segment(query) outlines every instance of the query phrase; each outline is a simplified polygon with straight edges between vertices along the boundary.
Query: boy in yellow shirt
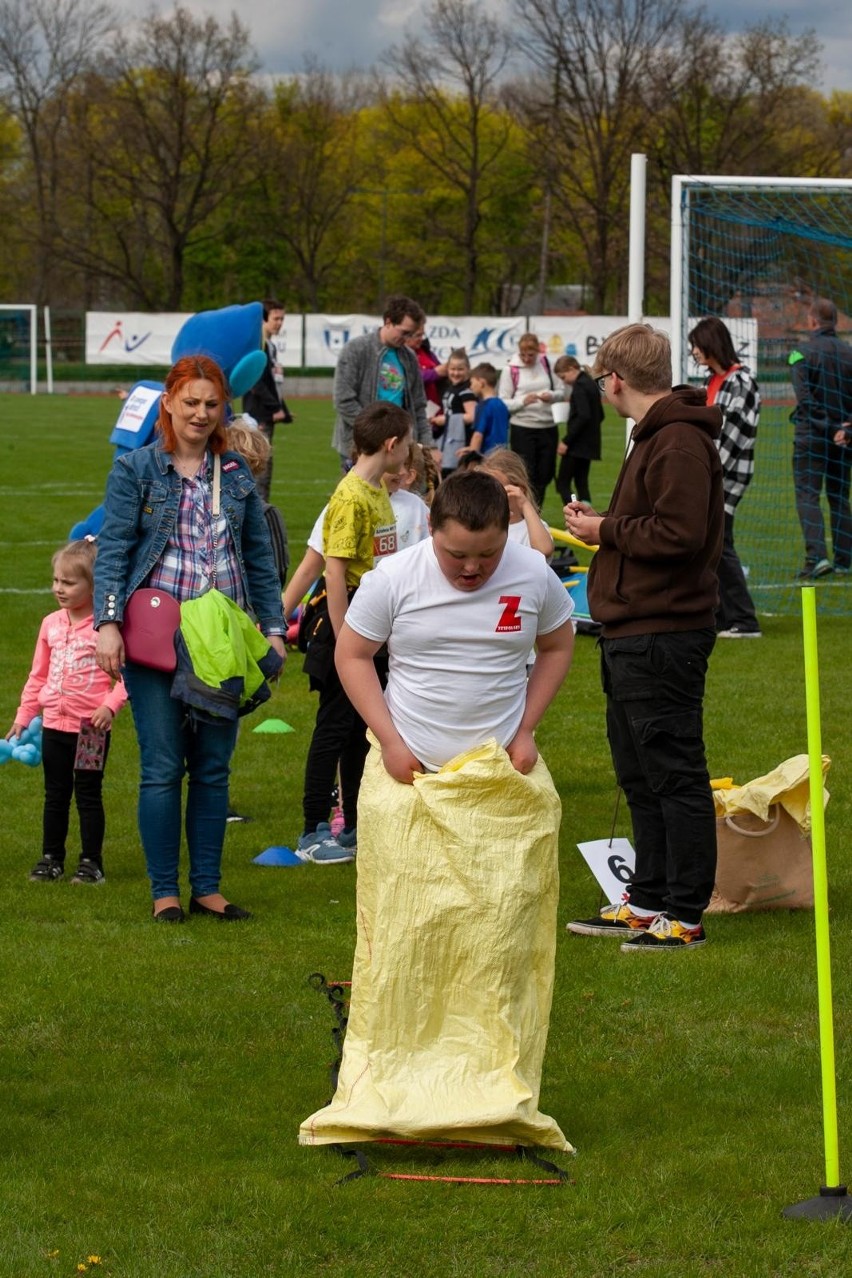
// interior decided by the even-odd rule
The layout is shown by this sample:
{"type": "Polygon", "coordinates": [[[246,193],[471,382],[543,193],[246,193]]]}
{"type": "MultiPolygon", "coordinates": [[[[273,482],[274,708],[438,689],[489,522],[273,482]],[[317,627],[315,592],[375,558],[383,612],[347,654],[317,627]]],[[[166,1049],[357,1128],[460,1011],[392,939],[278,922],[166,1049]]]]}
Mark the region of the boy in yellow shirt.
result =
{"type": "Polygon", "coordinates": [[[411,436],[411,418],[402,408],[382,400],[360,411],[352,428],[357,459],[329,500],[323,527],[325,567],[325,600],[315,611],[304,667],[320,697],[314,731],[306,763],[303,803],[304,828],[295,849],[302,860],[331,865],[354,860],[357,843],[357,798],[368,748],[365,724],[351,704],[340,683],[334,664],[334,646],[350,601],[364,574],[383,556],[396,552],[396,523],[388,494],[381,481],[384,473],[395,472],[406,459],[411,436]],[[329,817],[338,764],[345,826],[336,839],[331,833],[329,817]]]}

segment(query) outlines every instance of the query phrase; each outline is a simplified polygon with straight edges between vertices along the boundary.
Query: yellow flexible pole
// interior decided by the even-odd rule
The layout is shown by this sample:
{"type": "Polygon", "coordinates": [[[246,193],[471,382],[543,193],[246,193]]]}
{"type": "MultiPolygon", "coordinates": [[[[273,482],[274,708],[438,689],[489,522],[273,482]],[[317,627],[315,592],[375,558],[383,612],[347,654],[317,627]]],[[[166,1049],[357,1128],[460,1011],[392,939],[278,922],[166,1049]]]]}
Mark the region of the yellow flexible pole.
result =
{"type": "Polygon", "coordinates": [[[839,1185],[839,1159],[830,949],[823,782],[815,587],[803,587],[802,602],[810,799],[818,994],[826,1181],[826,1187],[839,1185]]]}
{"type": "Polygon", "coordinates": [[[555,542],[576,546],[580,548],[595,551],[599,548],[597,545],[589,544],[582,541],[563,529],[558,529],[551,526],[549,530],[555,542]]]}

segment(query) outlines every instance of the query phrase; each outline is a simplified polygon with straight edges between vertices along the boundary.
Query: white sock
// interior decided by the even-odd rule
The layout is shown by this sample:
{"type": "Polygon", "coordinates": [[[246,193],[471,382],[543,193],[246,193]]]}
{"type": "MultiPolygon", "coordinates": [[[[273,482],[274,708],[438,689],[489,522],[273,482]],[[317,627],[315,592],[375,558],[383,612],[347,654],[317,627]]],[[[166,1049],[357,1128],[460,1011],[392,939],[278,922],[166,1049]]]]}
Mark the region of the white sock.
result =
{"type": "Polygon", "coordinates": [[[645,909],[637,906],[628,900],[627,904],[632,912],[638,917],[650,919],[656,917],[660,912],[659,910],[649,909],[645,909]]]}

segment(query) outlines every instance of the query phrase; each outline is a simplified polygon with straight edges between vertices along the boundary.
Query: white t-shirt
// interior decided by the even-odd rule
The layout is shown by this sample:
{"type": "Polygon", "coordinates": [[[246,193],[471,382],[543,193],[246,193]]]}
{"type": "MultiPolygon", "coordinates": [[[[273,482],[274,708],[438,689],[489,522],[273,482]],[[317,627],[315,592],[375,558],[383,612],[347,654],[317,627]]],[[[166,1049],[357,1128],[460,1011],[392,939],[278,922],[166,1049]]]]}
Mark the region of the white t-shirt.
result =
{"type": "Polygon", "coordinates": [[[430,537],[402,554],[389,557],[365,575],[347,613],[347,623],[364,638],[389,645],[390,669],[385,697],[394,724],[411,752],[430,770],[436,770],[459,753],[473,748],[494,737],[502,747],[509,744],[517,732],[525,707],[528,659],[538,634],[550,633],[566,622],[573,612],[573,601],[540,552],[508,541],[496,573],[477,591],[465,592],[454,588],[441,571],[430,537]]]}
{"type": "MultiPolygon", "coordinates": [[[[510,523],[508,527],[508,536],[509,540],[521,545],[530,546],[530,540],[529,529],[525,519],[522,519],[515,523],[510,523]]],[[[549,532],[548,526],[543,519],[541,521],[543,528],[549,532]]]]}
{"type": "Polygon", "coordinates": [[[417,494],[401,489],[389,495],[396,520],[397,534],[397,546],[398,552],[429,537],[429,509],[424,502],[417,494]]]}
{"type": "Polygon", "coordinates": [[[308,548],[312,549],[317,553],[324,557],[323,533],[325,518],[327,506],[325,506],[317,519],[309,536],[307,543],[308,548]]]}

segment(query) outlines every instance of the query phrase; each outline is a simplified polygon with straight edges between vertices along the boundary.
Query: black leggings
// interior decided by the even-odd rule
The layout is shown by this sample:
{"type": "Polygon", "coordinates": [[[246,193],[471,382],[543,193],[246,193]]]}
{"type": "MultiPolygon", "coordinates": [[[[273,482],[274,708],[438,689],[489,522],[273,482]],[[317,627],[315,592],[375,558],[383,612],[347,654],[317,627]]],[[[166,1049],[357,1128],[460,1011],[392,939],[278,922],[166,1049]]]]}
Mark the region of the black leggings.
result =
{"type": "MultiPolygon", "coordinates": [[[[319,688],[319,703],[314,730],[306,762],[303,807],[305,833],[315,831],[318,824],[329,820],[332,793],[339,765],[342,806],[346,830],[357,826],[357,804],[364,767],[369,748],[366,725],[349,700],[333,664],[323,680],[312,680],[312,688],[319,688]]],[[[374,662],[381,686],[385,687],[387,680],[387,649],[383,648],[375,655],[374,662]]]]}
{"type": "Polygon", "coordinates": [[[539,510],[542,506],[546,490],[555,476],[558,439],[558,426],[534,428],[512,425],[510,432],[510,448],[521,457],[525,463],[539,510]]]}
{"type": "Polygon", "coordinates": [[[572,493],[579,500],[591,504],[591,496],[589,484],[590,459],[574,457],[569,453],[561,458],[556,484],[561,499],[564,506],[572,500],[572,493]]]}
{"type": "MultiPolygon", "coordinates": [[[[77,733],[44,728],[42,734],[42,757],[45,793],[43,820],[43,853],[64,865],[72,793],[76,800],[81,832],[81,856],[101,865],[105,825],[102,791],[103,771],[74,769],[78,738],[77,733]]],[[[109,751],[110,734],[106,735],[104,765],[109,751]]]]}

